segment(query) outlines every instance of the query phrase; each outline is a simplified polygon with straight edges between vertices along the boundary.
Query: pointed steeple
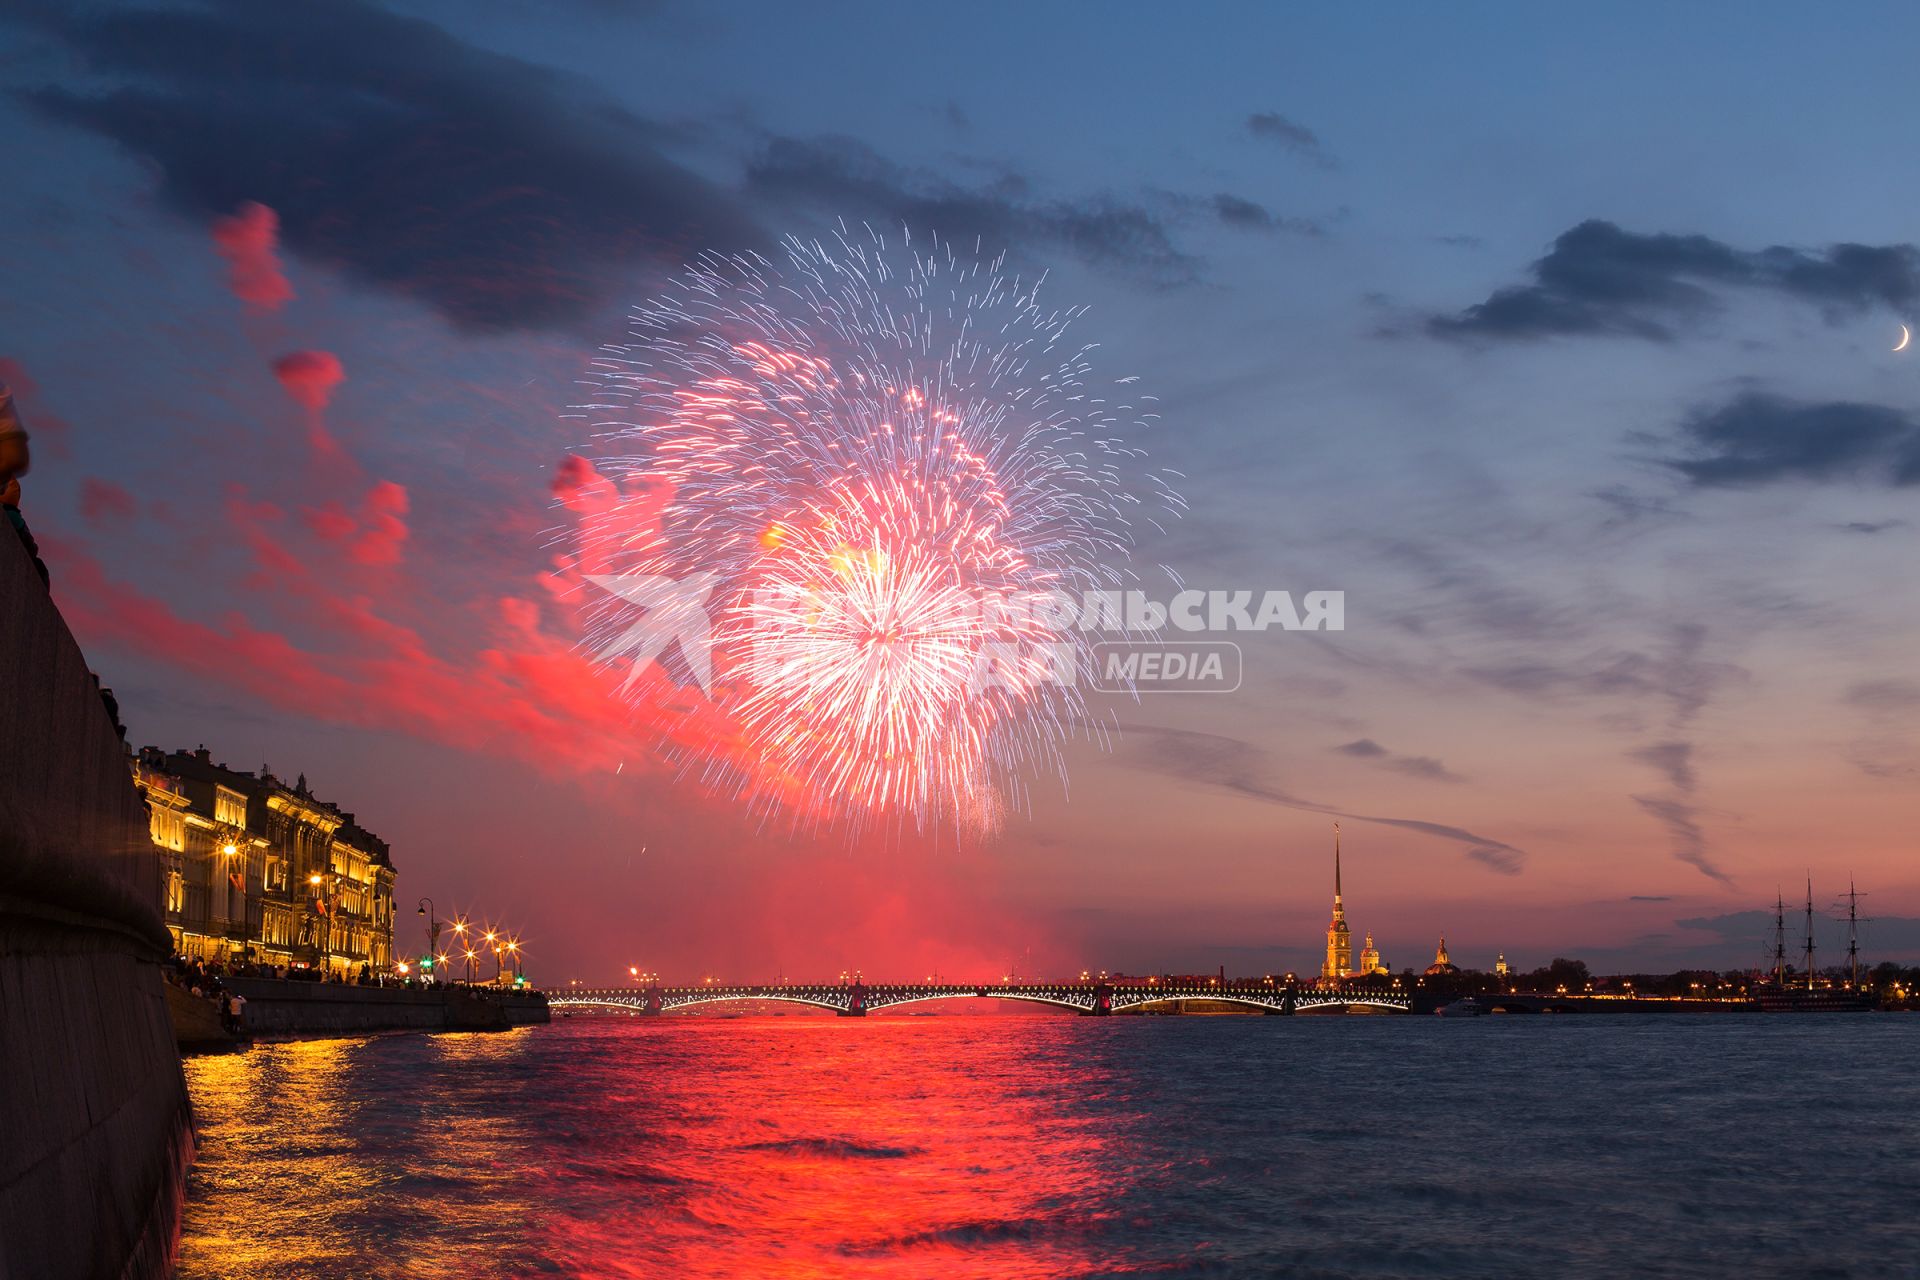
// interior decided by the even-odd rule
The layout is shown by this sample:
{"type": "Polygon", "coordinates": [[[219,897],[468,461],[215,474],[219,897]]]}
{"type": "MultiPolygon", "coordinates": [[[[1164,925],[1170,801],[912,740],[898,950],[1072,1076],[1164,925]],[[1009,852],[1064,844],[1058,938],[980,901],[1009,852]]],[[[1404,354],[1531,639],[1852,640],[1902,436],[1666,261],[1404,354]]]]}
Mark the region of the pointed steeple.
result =
{"type": "Polygon", "coordinates": [[[1341,888],[1340,857],[1340,830],[1337,821],[1334,825],[1335,843],[1335,890],[1330,923],[1327,930],[1327,952],[1322,968],[1322,979],[1339,979],[1352,976],[1352,953],[1349,927],[1345,919],[1341,888]]]}
{"type": "Polygon", "coordinates": [[[1340,857],[1340,824],[1336,821],[1333,825],[1335,837],[1335,887],[1334,898],[1336,910],[1340,908],[1342,899],[1340,857]]]}

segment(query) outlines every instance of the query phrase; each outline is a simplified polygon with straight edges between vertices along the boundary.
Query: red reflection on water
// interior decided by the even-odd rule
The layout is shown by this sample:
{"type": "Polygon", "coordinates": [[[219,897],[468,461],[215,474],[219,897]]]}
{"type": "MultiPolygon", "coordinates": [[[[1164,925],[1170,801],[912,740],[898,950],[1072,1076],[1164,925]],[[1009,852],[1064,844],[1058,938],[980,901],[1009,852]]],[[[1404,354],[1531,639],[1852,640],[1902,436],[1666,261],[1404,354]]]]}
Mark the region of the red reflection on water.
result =
{"type": "Polygon", "coordinates": [[[181,1278],[332,1275],[663,1277],[1045,1277],[1126,1270],[1106,1210],[1134,1174],[1124,1149],[1134,1116],[1097,1060],[1101,1037],[1073,1018],[580,1018],[501,1036],[411,1037],[322,1045],[283,1045],[189,1067],[204,1137],[183,1250],[181,1278]]]}
{"type": "Polygon", "coordinates": [[[691,1024],[645,1023],[634,1039],[676,1038],[695,1050],[696,1067],[663,1070],[649,1080],[675,1131],[653,1166],[676,1183],[639,1223],[618,1214],[549,1219],[553,1259],[584,1274],[615,1276],[790,1277],[1061,1276],[1094,1268],[1095,1209],[1109,1194],[1111,1123],[1082,1113],[1072,1102],[1089,1084],[1042,1019],[786,1019],[691,1024]]]}

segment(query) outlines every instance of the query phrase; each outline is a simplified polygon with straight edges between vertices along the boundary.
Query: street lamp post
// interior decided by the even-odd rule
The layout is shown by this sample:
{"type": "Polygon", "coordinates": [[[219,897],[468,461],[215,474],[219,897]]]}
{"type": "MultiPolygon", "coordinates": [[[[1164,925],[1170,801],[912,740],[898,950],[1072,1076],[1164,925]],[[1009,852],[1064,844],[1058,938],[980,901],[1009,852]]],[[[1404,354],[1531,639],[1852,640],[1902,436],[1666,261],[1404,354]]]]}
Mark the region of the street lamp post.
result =
{"type": "MultiPolygon", "coordinates": [[[[416,913],[428,919],[428,936],[429,944],[427,956],[430,961],[438,952],[437,943],[442,927],[435,912],[434,905],[430,897],[421,897],[416,913]]],[[[439,976],[436,972],[435,981],[439,981],[439,976]]]]}
{"type": "Polygon", "coordinates": [[[321,971],[323,980],[330,970],[331,940],[334,913],[337,907],[339,875],[333,875],[330,881],[320,873],[316,872],[309,875],[309,885],[318,891],[324,883],[328,891],[315,899],[320,913],[326,922],[321,935],[321,971]]]}
{"type": "MultiPolygon", "coordinates": [[[[234,883],[234,860],[241,850],[234,835],[229,831],[222,840],[219,850],[223,857],[222,870],[226,882],[224,892],[226,907],[223,932],[227,939],[226,946],[231,950],[234,883]]],[[[240,899],[242,951],[244,955],[251,950],[251,930],[247,917],[245,893],[245,867],[243,862],[240,877],[240,899]]]]}

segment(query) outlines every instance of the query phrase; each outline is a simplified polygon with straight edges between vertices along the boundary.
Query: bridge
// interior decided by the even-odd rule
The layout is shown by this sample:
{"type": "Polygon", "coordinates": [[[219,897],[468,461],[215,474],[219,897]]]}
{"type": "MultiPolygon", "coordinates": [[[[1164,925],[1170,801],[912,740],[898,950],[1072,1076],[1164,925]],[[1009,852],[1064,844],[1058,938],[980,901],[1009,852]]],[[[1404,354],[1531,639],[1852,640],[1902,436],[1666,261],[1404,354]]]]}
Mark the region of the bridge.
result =
{"type": "Polygon", "coordinates": [[[1267,982],[1217,983],[1169,983],[1152,980],[1136,983],[1098,982],[957,984],[715,984],[591,989],[570,987],[548,992],[550,1008],[603,1008],[653,1016],[714,1003],[785,1002],[830,1010],[842,1016],[862,1016],[879,1009],[948,999],[995,999],[1031,1002],[1092,1016],[1139,1011],[1183,1001],[1204,1001],[1235,1005],[1268,1014],[1281,1015],[1360,1008],[1402,1013],[1411,1012],[1411,996],[1398,991],[1299,989],[1267,982]]]}

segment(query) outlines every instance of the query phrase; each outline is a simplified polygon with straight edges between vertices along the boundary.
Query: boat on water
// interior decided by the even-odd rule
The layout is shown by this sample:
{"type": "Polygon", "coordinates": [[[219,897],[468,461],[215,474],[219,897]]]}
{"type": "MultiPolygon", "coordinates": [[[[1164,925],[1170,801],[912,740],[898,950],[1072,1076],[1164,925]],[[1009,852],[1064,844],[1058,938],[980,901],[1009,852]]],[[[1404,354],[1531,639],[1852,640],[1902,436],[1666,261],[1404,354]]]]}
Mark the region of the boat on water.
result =
{"type": "Polygon", "coordinates": [[[1863,1012],[1875,1010],[1877,1003],[1870,994],[1843,987],[1791,988],[1766,987],[1751,992],[1755,1007],[1764,1012],[1863,1012]]]}
{"type": "Polygon", "coordinates": [[[1783,897],[1777,894],[1771,981],[1754,987],[1750,995],[1755,1007],[1762,1012],[1866,1012],[1878,1008],[1877,996],[1861,990],[1858,979],[1858,941],[1857,891],[1851,883],[1847,894],[1848,967],[1850,979],[1843,985],[1821,985],[1816,981],[1813,895],[1809,875],[1805,908],[1804,963],[1805,985],[1796,985],[1800,980],[1789,981],[1785,961],[1785,917],[1783,897]]]}
{"type": "Polygon", "coordinates": [[[1436,1010],[1437,1015],[1443,1017],[1473,1017],[1484,1016],[1490,1011],[1475,998],[1469,997],[1450,1002],[1436,1010]]]}

